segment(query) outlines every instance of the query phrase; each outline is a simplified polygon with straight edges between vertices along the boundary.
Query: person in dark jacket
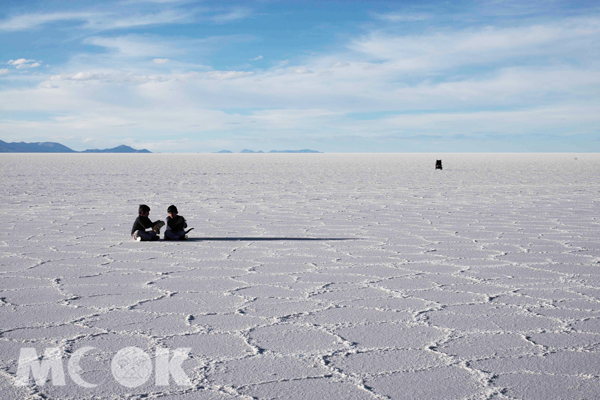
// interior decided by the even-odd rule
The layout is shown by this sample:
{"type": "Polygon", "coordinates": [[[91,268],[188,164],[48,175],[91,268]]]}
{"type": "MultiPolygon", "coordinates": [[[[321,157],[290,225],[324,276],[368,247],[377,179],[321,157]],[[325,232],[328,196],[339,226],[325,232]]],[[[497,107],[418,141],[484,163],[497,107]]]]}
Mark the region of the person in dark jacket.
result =
{"type": "Polygon", "coordinates": [[[164,235],[164,240],[186,240],[187,236],[185,230],[187,228],[187,224],[185,218],[179,215],[176,205],[172,205],[168,207],[167,211],[169,215],[165,220],[166,224],[166,229],[164,235]]]}
{"type": "Polygon", "coordinates": [[[150,207],[144,204],[140,204],[138,211],[139,215],[135,221],[132,228],[131,234],[133,239],[137,241],[150,241],[159,240],[157,233],[152,230],[147,232],[146,229],[152,228],[156,224],[161,221],[157,221],[153,222],[149,219],[150,207]]]}

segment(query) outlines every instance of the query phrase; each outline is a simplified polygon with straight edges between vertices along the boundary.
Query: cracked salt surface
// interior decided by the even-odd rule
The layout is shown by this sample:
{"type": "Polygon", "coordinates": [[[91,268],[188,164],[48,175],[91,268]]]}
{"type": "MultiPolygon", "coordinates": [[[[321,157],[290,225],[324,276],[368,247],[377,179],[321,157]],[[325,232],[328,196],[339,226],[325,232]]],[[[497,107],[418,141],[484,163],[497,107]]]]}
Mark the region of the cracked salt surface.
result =
{"type": "Polygon", "coordinates": [[[435,172],[431,155],[114,155],[4,154],[0,159],[0,215],[0,399],[160,398],[165,399],[343,399],[591,399],[600,398],[600,237],[599,222],[600,156],[591,154],[443,155],[445,170],[435,172]],[[191,347],[189,357],[182,365],[193,386],[157,386],[153,379],[134,389],[120,385],[111,375],[111,357],[126,346],[135,346],[153,356],[155,348],[191,347]],[[20,349],[58,347],[63,351],[65,368],[69,356],[86,345],[96,348],[81,360],[82,378],[99,386],[82,388],[67,375],[66,385],[14,385],[20,349]],[[167,205],[175,203],[194,229],[189,242],[133,242],[128,235],[139,203],[150,204],[152,220],[165,218],[167,205]]]}

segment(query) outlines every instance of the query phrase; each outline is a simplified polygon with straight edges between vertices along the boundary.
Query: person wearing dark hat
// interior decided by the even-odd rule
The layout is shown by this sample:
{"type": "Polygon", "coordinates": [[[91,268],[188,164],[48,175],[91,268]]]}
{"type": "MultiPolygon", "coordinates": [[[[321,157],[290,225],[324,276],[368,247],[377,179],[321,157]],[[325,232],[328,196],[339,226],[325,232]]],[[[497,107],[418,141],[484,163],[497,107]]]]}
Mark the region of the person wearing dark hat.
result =
{"type": "Polygon", "coordinates": [[[186,240],[187,236],[184,229],[187,228],[187,224],[185,218],[179,215],[176,205],[170,205],[167,210],[169,216],[166,219],[166,230],[164,234],[164,240],[186,240]]]}

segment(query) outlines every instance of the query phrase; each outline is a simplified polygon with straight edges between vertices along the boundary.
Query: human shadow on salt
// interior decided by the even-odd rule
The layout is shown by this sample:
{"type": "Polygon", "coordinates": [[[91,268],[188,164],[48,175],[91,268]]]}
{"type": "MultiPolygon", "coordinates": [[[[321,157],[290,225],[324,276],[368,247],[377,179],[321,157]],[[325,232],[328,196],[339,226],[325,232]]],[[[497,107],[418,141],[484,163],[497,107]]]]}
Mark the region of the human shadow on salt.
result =
{"type": "Polygon", "coordinates": [[[358,238],[315,238],[293,237],[196,237],[192,238],[188,238],[186,241],[228,241],[335,241],[354,240],[358,240],[358,238]]]}

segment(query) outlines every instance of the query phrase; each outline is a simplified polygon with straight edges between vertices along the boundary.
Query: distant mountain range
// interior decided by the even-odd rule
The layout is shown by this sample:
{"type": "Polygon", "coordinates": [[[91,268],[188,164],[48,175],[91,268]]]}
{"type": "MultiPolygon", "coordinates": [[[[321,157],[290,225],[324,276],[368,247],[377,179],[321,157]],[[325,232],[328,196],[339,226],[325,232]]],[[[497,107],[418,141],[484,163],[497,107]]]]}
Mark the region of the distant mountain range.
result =
{"type": "Polygon", "coordinates": [[[121,145],[114,148],[108,149],[101,149],[103,150],[95,149],[89,149],[82,152],[83,153],[151,153],[150,151],[146,149],[138,150],[125,145],[121,145]]]}
{"type": "MultiPolygon", "coordinates": [[[[152,153],[146,149],[138,150],[125,145],[121,145],[114,148],[106,149],[89,149],[82,151],[76,151],[59,143],[51,142],[34,142],[30,143],[22,142],[16,142],[8,143],[0,140],[0,153],[152,153]]],[[[267,153],[323,153],[319,151],[307,149],[299,150],[272,150],[267,153]]],[[[243,149],[240,153],[266,153],[260,150],[256,151],[247,149],[243,149]]],[[[216,153],[234,153],[229,150],[222,150],[216,153]]]]}
{"type": "MultiPolygon", "coordinates": [[[[322,153],[322,152],[314,150],[306,149],[303,149],[299,150],[272,150],[267,153],[322,153]]],[[[239,152],[242,153],[252,153],[256,154],[261,153],[266,153],[260,150],[256,151],[245,149],[239,152]]],[[[218,152],[215,153],[233,153],[232,151],[228,150],[222,150],[218,152]]]]}
{"type": "Polygon", "coordinates": [[[80,152],[70,149],[70,148],[59,143],[51,142],[32,142],[34,143],[18,142],[8,143],[0,140],[0,153],[152,153],[146,149],[138,150],[125,145],[121,145],[110,149],[90,149],[80,152]]]}

